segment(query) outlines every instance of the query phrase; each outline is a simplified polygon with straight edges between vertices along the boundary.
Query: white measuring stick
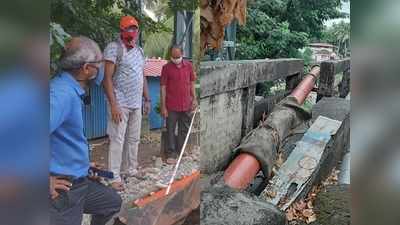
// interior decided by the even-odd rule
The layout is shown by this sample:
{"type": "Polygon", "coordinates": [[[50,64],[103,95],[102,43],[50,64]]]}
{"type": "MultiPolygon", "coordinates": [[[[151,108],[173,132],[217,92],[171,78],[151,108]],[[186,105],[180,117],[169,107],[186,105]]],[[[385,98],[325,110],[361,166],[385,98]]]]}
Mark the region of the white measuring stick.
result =
{"type": "Polygon", "coordinates": [[[189,129],[188,128],[187,136],[186,134],[185,140],[180,153],[177,163],[176,163],[174,171],[170,180],[167,188],[165,196],[166,195],[168,195],[170,191],[171,187],[172,184],[174,180],[183,155],[188,139],[191,131],[195,116],[197,112],[197,109],[196,109],[192,117],[189,129]]]}

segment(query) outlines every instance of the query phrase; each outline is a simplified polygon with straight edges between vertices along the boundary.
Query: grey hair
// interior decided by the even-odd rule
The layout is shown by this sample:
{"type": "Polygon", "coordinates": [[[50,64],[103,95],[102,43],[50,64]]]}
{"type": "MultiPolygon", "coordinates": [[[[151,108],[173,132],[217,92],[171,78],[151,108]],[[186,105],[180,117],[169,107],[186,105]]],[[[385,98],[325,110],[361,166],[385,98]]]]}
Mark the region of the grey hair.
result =
{"type": "Polygon", "coordinates": [[[84,63],[98,61],[102,59],[102,53],[97,43],[91,39],[87,37],[83,36],[79,36],[74,38],[73,39],[77,40],[72,44],[71,42],[70,47],[65,47],[60,59],[59,66],[62,69],[67,69],[65,70],[73,69],[77,69],[81,67],[84,63]]]}

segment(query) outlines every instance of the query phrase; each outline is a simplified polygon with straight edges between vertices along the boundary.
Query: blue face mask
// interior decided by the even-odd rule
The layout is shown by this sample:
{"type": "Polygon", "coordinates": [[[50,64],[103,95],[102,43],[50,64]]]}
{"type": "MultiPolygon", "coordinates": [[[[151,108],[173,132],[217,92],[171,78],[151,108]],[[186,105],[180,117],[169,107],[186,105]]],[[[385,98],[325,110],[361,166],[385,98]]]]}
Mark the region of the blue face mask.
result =
{"type": "Polygon", "coordinates": [[[101,85],[104,78],[104,63],[101,63],[96,76],[94,79],[94,83],[99,86],[101,85]]]}

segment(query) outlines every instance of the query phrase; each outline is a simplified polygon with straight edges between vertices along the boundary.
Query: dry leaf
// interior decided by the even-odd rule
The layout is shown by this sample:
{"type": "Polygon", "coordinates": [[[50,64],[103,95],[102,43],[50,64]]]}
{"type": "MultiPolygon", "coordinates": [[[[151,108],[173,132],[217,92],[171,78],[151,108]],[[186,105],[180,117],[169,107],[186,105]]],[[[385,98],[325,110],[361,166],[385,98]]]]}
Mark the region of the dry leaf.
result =
{"type": "Polygon", "coordinates": [[[306,221],[307,224],[309,224],[316,221],[317,217],[316,218],[316,214],[311,215],[313,216],[307,218],[306,221]]]}
{"type": "Polygon", "coordinates": [[[305,209],[307,205],[303,200],[300,200],[300,201],[294,204],[294,207],[295,209],[300,211],[305,209]]]}
{"type": "Polygon", "coordinates": [[[313,209],[313,205],[312,201],[308,201],[307,204],[307,208],[312,209],[313,209]]]}
{"type": "Polygon", "coordinates": [[[294,210],[289,210],[286,214],[287,220],[290,221],[294,220],[295,218],[293,211],[294,210]]]}
{"type": "Polygon", "coordinates": [[[321,187],[319,186],[314,186],[309,193],[308,192],[307,198],[300,200],[292,204],[286,211],[286,215],[288,219],[289,221],[293,221],[289,224],[293,224],[293,222],[301,221],[307,223],[307,224],[311,223],[315,221],[317,217],[313,210],[313,202],[316,198],[317,194],[321,191],[321,187]],[[289,220],[290,217],[291,220],[289,220]]]}
{"type": "Polygon", "coordinates": [[[247,0],[221,0],[215,1],[205,0],[201,0],[200,4],[201,8],[201,53],[204,54],[206,48],[221,48],[224,37],[224,28],[229,24],[236,18],[239,22],[239,25],[244,25],[246,18],[246,10],[247,0]]]}
{"type": "Polygon", "coordinates": [[[307,218],[312,217],[310,216],[314,215],[314,213],[312,209],[306,209],[302,211],[302,215],[307,218]]]}
{"type": "Polygon", "coordinates": [[[268,191],[266,192],[268,193],[266,193],[268,197],[273,198],[275,198],[277,194],[277,192],[272,190],[268,191]]]}
{"type": "Polygon", "coordinates": [[[276,162],[276,166],[279,168],[283,165],[284,161],[282,152],[281,151],[278,155],[278,158],[276,162]]]}

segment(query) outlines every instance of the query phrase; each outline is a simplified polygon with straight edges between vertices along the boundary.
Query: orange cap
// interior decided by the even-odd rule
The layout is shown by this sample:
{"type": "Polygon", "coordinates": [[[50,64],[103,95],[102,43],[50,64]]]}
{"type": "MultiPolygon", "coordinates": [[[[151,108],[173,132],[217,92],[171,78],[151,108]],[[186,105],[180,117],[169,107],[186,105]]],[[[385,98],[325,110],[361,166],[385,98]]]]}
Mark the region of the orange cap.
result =
{"type": "Polygon", "coordinates": [[[125,29],[131,26],[135,26],[138,27],[138,23],[136,19],[132,16],[123,16],[122,18],[121,16],[120,23],[120,29],[125,29]]]}

